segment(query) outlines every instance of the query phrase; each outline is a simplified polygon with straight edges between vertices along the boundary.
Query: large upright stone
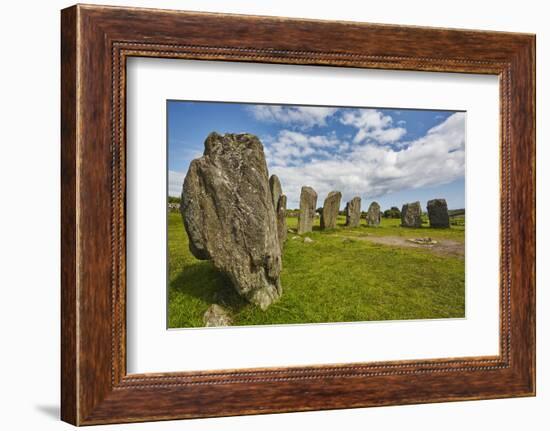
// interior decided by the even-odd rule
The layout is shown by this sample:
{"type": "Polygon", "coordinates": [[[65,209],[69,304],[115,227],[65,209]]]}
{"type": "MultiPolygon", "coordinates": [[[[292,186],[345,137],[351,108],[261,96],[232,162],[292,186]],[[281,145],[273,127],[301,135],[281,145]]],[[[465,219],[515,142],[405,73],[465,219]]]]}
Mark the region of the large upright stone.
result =
{"type": "Polygon", "coordinates": [[[282,194],[282,189],[280,181],[277,175],[272,175],[269,179],[269,183],[271,194],[273,205],[275,209],[276,210],[277,210],[277,206],[279,201],[279,199],[282,194]]]}
{"type": "Polygon", "coordinates": [[[345,211],[346,215],[346,226],[351,227],[357,227],[360,225],[361,207],[361,197],[354,197],[351,201],[347,202],[345,211]]]}
{"type": "Polygon", "coordinates": [[[277,227],[278,237],[280,245],[281,250],[283,249],[283,245],[287,238],[287,228],[286,215],[287,199],[286,195],[283,194],[279,196],[276,215],[277,221],[277,227]]]}
{"type": "Polygon", "coordinates": [[[438,228],[450,228],[450,223],[448,209],[447,204],[445,199],[434,199],[428,201],[427,205],[428,215],[431,227],[438,228]]]}
{"type": "Polygon", "coordinates": [[[181,211],[192,254],[199,259],[210,259],[216,268],[227,275],[236,291],[251,302],[265,309],[282,294],[280,279],[281,254],[277,231],[276,215],[269,186],[267,167],[262,144],[257,137],[249,134],[222,134],[212,133],[206,138],[204,155],[191,162],[183,185],[181,211]]]}
{"type": "Polygon", "coordinates": [[[298,217],[298,234],[301,234],[312,231],[313,224],[317,202],[317,194],[314,189],[308,186],[303,186],[301,190],[300,199],[300,209],[298,217]]]}
{"type": "Polygon", "coordinates": [[[376,202],[375,201],[370,204],[366,216],[367,225],[370,226],[378,226],[380,223],[380,205],[376,202]]]}
{"type": "Polygon", "coordinates": [[[327,196],[324,202],[323,207],[321,213],[320,223],[321,229],[331,229],[336,227],[336,224],[340,206],[342,194],[337,191],[331,191],[327,196]]]}
{"type": "Polygon", "coordinates": [[[417,228],[421,227],[422,223],[422,213],[421,209],[420,202],[416,201],[418,202],[408,203],[403,205],[401,213],[401,226],[406,227],[410,227],[417,228]]]}

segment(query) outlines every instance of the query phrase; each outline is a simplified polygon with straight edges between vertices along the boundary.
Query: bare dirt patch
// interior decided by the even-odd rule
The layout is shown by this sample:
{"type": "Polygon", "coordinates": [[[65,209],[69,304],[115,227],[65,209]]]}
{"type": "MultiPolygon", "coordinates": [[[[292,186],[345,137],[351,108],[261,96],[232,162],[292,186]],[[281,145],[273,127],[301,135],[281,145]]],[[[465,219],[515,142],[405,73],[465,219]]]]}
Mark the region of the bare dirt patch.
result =
{"type": "Polygon", "coordinates": [[[370,235],[366,236],[359,236],[348,239],[362,240],[384,245],[408,248],[416,248],[429,250],[436,254],[444,256],[453,256],[464,257],[465,253],[464,243],[445,239],[437,239],[437,244],[421,244],[409,241],[412,238],[396,236],[377,236],[370,235]]]}

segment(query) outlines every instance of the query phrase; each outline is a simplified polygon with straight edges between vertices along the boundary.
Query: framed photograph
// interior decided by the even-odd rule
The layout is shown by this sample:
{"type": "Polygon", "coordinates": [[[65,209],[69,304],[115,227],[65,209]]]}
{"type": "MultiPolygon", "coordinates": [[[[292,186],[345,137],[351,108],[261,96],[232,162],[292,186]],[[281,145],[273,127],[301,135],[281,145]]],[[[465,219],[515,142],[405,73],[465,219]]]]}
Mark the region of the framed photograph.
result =
{"type": "Polygon", "coordinates": [[[81,425],[527,396],[535,395],[535,35],[523,34],[81,5],[62,10],[62,154],[62,384],[61,419],[81,425]]]}

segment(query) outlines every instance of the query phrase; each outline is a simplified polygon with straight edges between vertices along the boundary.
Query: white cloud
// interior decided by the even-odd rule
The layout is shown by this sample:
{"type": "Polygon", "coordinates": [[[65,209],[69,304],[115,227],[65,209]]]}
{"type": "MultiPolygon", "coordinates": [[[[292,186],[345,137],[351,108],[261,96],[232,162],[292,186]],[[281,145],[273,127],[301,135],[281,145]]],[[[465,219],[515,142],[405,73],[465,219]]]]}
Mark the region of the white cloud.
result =
{"type": "Polygon", "coordinates": [[[374,109],[360,109],[362,110],[345,111],[340,120],[342,124],[352,126],[358,129],[353,140],[356,143],[375,141],[383,144],[397,141],[406,134],[406,129],[402,127],[394,127],[392,118],[374,109]]]}
{"type": "Polygon", "coordinates": [[[271,105],[255,105],[247,107],[249,111],[257,120],[289,126],[294,126],[299,129],[304,130],[310,129],[314,126],[325,126],[327,118],[335,114],[338,109],[327,107],[300,107],[271,105]]]}
{"type": "MultiPolygon", "coordinates": [[[[408,189],[445,184],[465,176],[465,113],[455,113],[446,120],[429,130],[424,137],[406,143],[406,147],[386,145],[382,146],[369,142],[358,145],[348,144],[348,150],[335,156],[326,157],[322,154],[347,143],[339,141],[336,137],[312,137],[304,134],[292,132],[284,134],[267,145],[268,161],[270,172],[278,175],[289,201],[289,208],[297,207],[302,185],[309,185],[317,191],[319,196],[319,207],[330,190],[339,190],[343,193],[342,206],[354,196],[360,196],[365,200],[408,189]],[[312,138],[322,144],[316,147],[312,142],[312,138]],[[285,164],[285,153],[288,160],[285,164]],[[307,153],[307,157],[301,157],[307,153]]],[[[384,118],[378,118],[379,124],[388,124],[384,118]]]]}
{"type": "Polygon", "coordinates": [[[182,191],[183,183],[186,174],[182,172],[175,171],[169,170],[168,177],[168,192],[169,196],[179,197],[182,191]]]}
{"type": "Polygon", "coordinates": [[[333,132],[326,135],[309,135],[299,132],[288,130],[283,130],[274,138],[264,138],[263,141],[265,145],[264,150],[268,164],[271,166],[290,166],[302,165],[305,159],[313,158],[317,159],[321,158],[334,157],[327,149],[347,149],[347,143],[341,143],[333,132]]]}

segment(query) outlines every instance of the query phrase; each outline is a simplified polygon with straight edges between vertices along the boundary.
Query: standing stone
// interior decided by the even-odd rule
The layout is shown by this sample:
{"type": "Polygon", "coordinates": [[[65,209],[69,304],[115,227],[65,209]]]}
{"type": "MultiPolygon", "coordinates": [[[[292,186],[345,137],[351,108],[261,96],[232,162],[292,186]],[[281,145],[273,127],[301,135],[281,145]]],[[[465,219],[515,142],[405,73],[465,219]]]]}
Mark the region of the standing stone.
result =
{"type": "Polygon", "coordinates": [[[287,196],[283,194],[279,196],[276,215],[277,221],[277,229],[279,242],[281,251],[282,251],[285,240],[286,242],[287,236],[286,209],[287,203],[287,196]]]}
{"type": "Polygon", "coordinates": [[[431,227],[438,228],[450,228],[450,223],[448,209],[447,204],[445,199],[434,199],[428,201],[427,205],[428,215],[431,227]]]}
{"type": "Polygon", "coordinates": [[[357,227],[360,225],[361,207],[361,197],[355,197],[346,204],[346,210],[345,208],[346,216],[346,226],[351,227],[357,227]]]}
{"type": "Polygon", "coordinates": [[[330,229],[335,228],[340,207],[341,200],[342,194],[337,191],[331,191],[327,196],[324,203],[321,213],[321,217],[320,222],[321,229],[330,229]]]}
{"type": "Polygon", "coordinates": [[[298,234],[301,234],[312,231],[314,216],[315,218],[315,211],[317,203],[317,194],[314,189],[308,186],[303,186],[301,190],[300,201],[300,211],[298,217],[298,234]]]}
{"type": "Polygon", "coordinates": [[[279,199],[282,194],[282,189],[280,181],[277,175],[272,175],[269,179],[269,183],[271,194],[273,205],[276,211],[278,205],[279,199]]]}
{"type": "Polygon", "coordinates": [[[370,204],[366,217],[367,225],[370,226],[378,226],[380,223],[380,205],[376,202],[375,201],[370,204]]]}
{"type": "Polygon", "coordinates": [[[180,209],[188,236],[190,250],[197,259],[210,259],[218,270],[226,274],[238,293],[264,310],[282,294],[280,275],[282,266],[275,209],[273,205],[263,147],[258,138],[250,134],[227,134],[222,136],[214,132],[207,137],[203,156],[192,161],[184,181],[180,209]]]}
{"type": "Polygon", "coordinates": [[[422,223],[422,219],[421,217],[422,213],[421,209],[420,202],[416,201],[418,202],[404,204],[402,208],[401,215],[401,226],[406,227],[412,227],[417,228],[421,227],[422,223]]]}

